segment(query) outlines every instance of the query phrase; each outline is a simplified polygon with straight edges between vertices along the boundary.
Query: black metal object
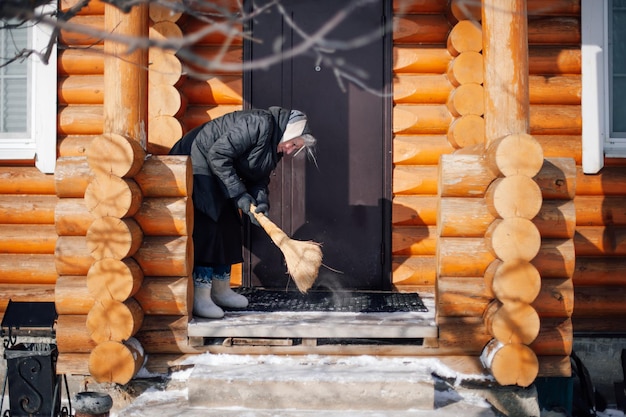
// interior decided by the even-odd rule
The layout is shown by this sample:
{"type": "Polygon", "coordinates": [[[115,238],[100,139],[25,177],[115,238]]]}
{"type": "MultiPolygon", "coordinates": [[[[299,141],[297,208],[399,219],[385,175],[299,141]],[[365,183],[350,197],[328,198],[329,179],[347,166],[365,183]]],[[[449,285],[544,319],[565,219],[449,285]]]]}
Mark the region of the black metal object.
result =
{"type": "Polygon", "coordinates": [[[417,293],[353,291],[330,292],[326,291],[311,291],[305,294],[295,291],[286,291],[262,289],[257,287],[245,288],[236,289],[241,294],[247,297],[250,303],[245,311],[263,311],[270,312],[287,311],[294,312],[317,311],[365,313],[398,312],[427,312],[428,310],[417,293]]]}
{"type": "MultiPolygon", "coordinates": [[[[4,416],[18,417],[45,416],[64,416],[71,415],[71,404],[69,411],[65,408],[61,408],[61,395],[62,377],[56,374],[56,365],[58,354],[56,344],[47,342],[16,343],[18,336],[38,337],[52,339],[55,335],[54,325],[57,318],[54,302],[14,302],[10,299],[1,324],[0,333],[4,339],[4,356],[7,362],[7,369],[2,392],[2,402],[4,398],[4,392],[8,385],[9,391],[9,400],[10,410],[5,411],[4,416]]],[[[69,390],[66,379],[64,379],[68,397],[69,402],[69,390]]]]}

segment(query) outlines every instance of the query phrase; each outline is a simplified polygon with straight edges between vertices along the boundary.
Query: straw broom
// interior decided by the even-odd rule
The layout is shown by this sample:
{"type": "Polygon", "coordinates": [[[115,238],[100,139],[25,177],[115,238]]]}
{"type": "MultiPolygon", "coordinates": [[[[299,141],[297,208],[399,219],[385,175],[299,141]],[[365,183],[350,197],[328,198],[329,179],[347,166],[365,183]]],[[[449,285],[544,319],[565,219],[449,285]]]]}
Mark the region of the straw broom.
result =
{"type": "Polygon", "coordinates": [[[300,241],[289,238],[287,234],[262,213],[255,213],[256,206],[251,205],[250,210],[264,230],[281,251],[284,256],[288,271],[300,292],[305,293],[309,290],[317,278],[323,255],[319,244],[311,241],[300,241]]]}

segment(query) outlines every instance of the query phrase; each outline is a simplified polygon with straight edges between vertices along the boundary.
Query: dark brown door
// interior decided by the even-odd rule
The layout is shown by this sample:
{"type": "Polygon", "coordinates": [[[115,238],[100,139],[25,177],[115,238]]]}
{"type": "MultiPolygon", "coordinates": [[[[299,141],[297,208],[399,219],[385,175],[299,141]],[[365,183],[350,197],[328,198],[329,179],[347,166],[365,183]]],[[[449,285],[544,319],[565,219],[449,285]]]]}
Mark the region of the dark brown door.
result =
{"type": "MultiPolygon", "coordinates": [[[[382,0],[362,3],[348,12],[345,17],[325,38],[331,42],[322,46],[320,56],[313,51],[276,63],[265,69],[251,71],[245,81],[246,98],[251,107],[264,108],[275,105],[302,110],[308,115],[314,135],[318,140],[316,163],[301,154],[294,159],[285,157],[272,177],[270,188],[271,218],[294,239],[315,241],[323,244],[324,262],[316,286],[326,289],[363,289],[384,290],[390,288],[390,165],[391,132],[390,125],[390,40],[384,30],[389,4],[382,0]]],[[[284,16],[274,7],[256,17],[251,26],[252,38],[263,41],[246,44],[246,59],[253,63],[275,54],[277,44],[284,52],[300,45],[303,39],[285,20],[285,15],[307,34],[314,34],[324,25],[341,15],[354,1],[289,0],[281,2],[285,11],[284,16]]],[[[286,288],[289,284],[280,252],[260,229],[252,227],[248,235],[247,261],[244,272],[247,284],[275,288],[286,288]]]]}

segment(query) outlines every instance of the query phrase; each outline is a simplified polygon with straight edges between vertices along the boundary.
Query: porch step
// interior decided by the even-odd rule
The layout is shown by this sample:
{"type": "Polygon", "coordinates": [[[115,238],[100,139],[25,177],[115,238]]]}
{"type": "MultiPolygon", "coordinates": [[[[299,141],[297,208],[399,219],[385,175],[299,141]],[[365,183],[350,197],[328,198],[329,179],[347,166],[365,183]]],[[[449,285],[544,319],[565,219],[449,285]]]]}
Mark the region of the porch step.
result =
{"type": "Polygon", "coordinates": [[[382,410],[391,411],[432,410],[435,402],[435,387],[434,380],[423,361],[408,361],[404,363],[372,358],[366,363],[353,359],[332,359],[328,357],[306,356],[289,359],[282,358],[274,361],[268,356],[265,362],[252,363],[244,357],[239,361],[222,364],[217,360],[215,364],[195,366],[188,381],[188,399],[190,407],[224,408],[236,407],[261,410],[338,411],[342,410],[363,411],[382,410]]]}

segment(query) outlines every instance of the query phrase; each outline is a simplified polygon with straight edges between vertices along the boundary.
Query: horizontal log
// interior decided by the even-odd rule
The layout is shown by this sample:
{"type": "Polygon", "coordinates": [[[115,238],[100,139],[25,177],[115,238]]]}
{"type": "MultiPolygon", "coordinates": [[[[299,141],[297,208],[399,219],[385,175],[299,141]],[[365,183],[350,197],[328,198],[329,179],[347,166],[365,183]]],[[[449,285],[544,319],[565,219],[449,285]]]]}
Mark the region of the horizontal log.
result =
{"type": "Polygon", "coordinates": [[[541,277],[539,272],[534,265],[528,262],[516,260],[504,262],[497,259],[490,264],[485,273],[484,277],[486,288],[490,290],[498,301],[505,303],[521,303],[530,304],[536,299],[540,291],[541,285],[541,277]]]}
{"type": "Polygon", "coordinates": [[[59,37],[59,43],[65,45],[88,47],[94,45],[102,45],[104,41],[104,14],[98,14],[96,15],[78,15],[71,18],[68,22],[67,29],[61,29],[59,37]],[[90,29],[81,31],[70,29],[73,25],[90,29]]]}
{"type": "Polygon", "coordinates": [[[529,78],[529,96],[530,104],[578,105],[581,103],[582,85],[581,75],[561,75],[557,76],[531,75],[529,78]]]}
{"type": "Polygon", "coordinates": [[[181,93],[185,96],[188,101],[189,105],[242,105],[243,101],[243,81],[241,76],[237,75],[230,76],[226,75],[210,77],[206,80],[188,79],[181,85],[181,93]]]}
{"type": "Polygon", "coordinates": [[[193,176],[190,157],[184,156],[158,156],[152,155],[146,159],[140,172],[133,178],[139,186],[145,198],[156,197],[184,197],[191,196],[192,192],[192,188],[193,176]]]}
{"type": "Polygon", "coordinates": [[[464,148],[473,146],[479,144],[483,144],[485,139],[485,119],[481,116],[469,114],[459,117],[453,120],[448,129],[447,136],[452,146],[456,148],[464,148]]]}
{"type": "Polygon", "coordinates": [[[489,210],[485,198],[443,197],[439,200],[437,225],[438,227],[438,235],[444,237],[483,237],[489,226],[496,218],[489,210]]]}
{"type": "Polygon", "coordinates": [[[410,15],[402,15],[394,17],[393,43],[398,44],[442,45],[445,45],[451,26],[445,15],[437,14],[414,14],[410,15]]]}
{"type": "Polygon", "coordinates": [[[518,302],[510,302],[502,303],[499,301],[492,301],[486,311],[484,316],[485,326],[489,332],[496,339],[504,344],[513,343],[519,343],[527,345],[533,342],[537,337],[540,331],[540,319],[535,309],[526,303],[518,302]]]}
{"type": "Polygon", "coordinates": [[[58,316],[56,327],[56,340],[59,353],[90,353],[97,345],[90,336],[86,323],[87,319],[87,315],[70,315],[64,314],[58,316]]]}
{"type": "Polygon", "coordinates": [[[59,79],[57,86],[57,95],[59,104],[64,105],[80,105],[89,104],[102,105],[104,102],[104,80],[102,75],[74,75],[59,79]]]}
{"type": "Polygon", "coordinates": [[[61,198],[83,198],[88,185],[94,177],[93,173],[89,168],[86,156],[78,157],[65,157],[57,159],[55,178],[55,185],[57,196],[61,198]]]}
{"type": "Polygon", "coordinates": [[[517,385],[523,387],[527,387],[531,385],[539,374],[539,361],[535,353],[527,345],[515,343],[504,344],[494,338],[492,341],[488,343],[481,355],[481,360],[486,368],[490,370],[491,373],[500,385],[517,385]]]}
{"type": "Polygon", "coordinates": [[[435,0],[422,0],[418,1],[412,0],[396,0],[392,2],[393,10],[395,14],[409,14],[432,13],[444,13],[447,9],[447,4],[442,4],[442,2],[435,0]]]}
{"type": "Polygon", "coordinates": [[[183,115],[187,107],[186,97],[181,95],[179,91],[175,86],[163,84],[150,84],[148,94],[150,98],[148,105],[148,117],[151,118],[163,115],[164,116],[172,116],[179,117],[183,115]]]}
{"type": "Polygon", "coordinates": [[[177,22],[182,17],[183,13],[182,11],[176,13],[170,6],[169,8],[167,4],[163,5],[158,3],[149,3],[149,15],[152,22],[160,22],[164,21],[171,22],[177,22]]]}
{"type": "Polygon", "coordinates": [[[194,61],[181,59],[185,72],[196,73],[198,77],[210,75],[223,74],[230,75],[241,74],[243,69],[243,48],[239,46],[232,46],[224,53],[222,45],[218,46],[217,45],[205,46],[194,46],[191,51],[194,61]]]}
{"type": "Polygon", "coordinates": [[[149,125],[147,152],[156,155],[164,155],[168,153],[171,148],[183,135],[183,127],[180,121],[175,116],[159,116],[149,119],[148,123],[149,125]]]}
{"type": "Polygon", "coordinates": [[[144,324],[138,333],[136,337],[141,343],[147,354],[180,353],[201,353],[196,349],[189,345],[187,335],[187,327],[190,316],[151,316],[147,315],[144,320],[144,324]]]}
{"type": "Polygon", "coordinates": [[[86,325],[91,338],[98,344],[108,341],[116,341],[121,342],[127,340],[136,334],[143,322],[144,317],[144,313],[139,304],[134,298],[130,298],[122,302],[108,298],[95,301],[87,316],[86,325]]]}
{"type": "Polygon", "coordinates": [[[538,377],[572,377],[571,360],[569,355],[565,356],[543,356],[539,357],[539,372],[538,377]]]}
{"type": "Polygon", "coordinates": [[[544,16],[529,16],[528,23],[528,43],[534,45],[579,45],[581,41],[580,17],[576,16],[552,16],[548,17],[544,16]]]}
{"type": "Polygon", "coordinates": [[[574,239],[542,239],[541,246],[537,255],[531,262],[538,270],[543,278],[571,278],[575,270],[576,254],[574,248],[574,239]]]}
{"type": "Polygon", "coordinates": [[[553,0],[549,2],[545,2],[544,0],[527,0],[527,12],[529,16],[577,16],[580,14],[581,6],[579,0],[553,0]]]}
{"type": "Polygon", "coordinates": [[[55,195],[55,176],[45,174],[34,167],[0,167],[0,194],[55,195]]]}
{"type": "Polygon", "coordinates": [[[540,143],[544,152],[544,157],[549,159],[561,157],[562,158],[572,158],[577,166],[582,164],[582,137],[579,135],[534,135],[535,139],[540,143]]]}
{"type": "Polygon", "coordinates": [[[90,168],[97,175],[105,176],[112,175],[123,178],[133,178],[141,169],[146,153],[138,141],[119,134],[111,133],[106,133],[96,137],[92,142],[87,150],[87,161],[90,168]],[[112,159],[110,155],[116,155],[112,159]]]}
{"type": "Polygon", "coordinates": [[[582,115],[580,105],[551,105],[537,104],[530,106],[529,112],[530,134],[535,135],[549,134],[550,135],[580,135],[582,131],[582,115]]]}
{"type": "Polygon", "coordinates": [[[392,228],[392,255],[399,255],[420,256],[429,255],[435,255],[436,249],[436,227],[432,226],[423,226],[419,227],[407,226],[397,226],[392,228]]]}
{"type": "Polygon", "coordinates": [[[445,47],[437,48],[423,48],[413,45],[394,45],[393,50],[393,70],[395,74],[408,73],[431,73],[440,74],[445,73],[452,57],[445,47]]]}
{"type": "Polygon", "coordinates": [[[84,194],[85,204],[88,209],[94,216],[99,217],[110,216],[120,218],[133,216],[140,208],[143,197],[140,187],[133,179],[127,179],[112,175],[100,175],[94,177],[89,183],[85,190],[84,194]]]}
{"type": "Polygon", "coordinates": [[[179,315],[190,316],[193,302],[193,285],[187,277],[145,277],[142,286],[136,294],[135,298],[140,304],[146,315],[179,315]]]}
{"type": "Polygon", "coordinates": [[[576,336],[593,336],[602,335],[623,337],[623,334],[626,333],[626,321],[620,316],[613,316],[611,317],[593,318],[581,317],[573,318],[572,321],[576,336]]]}
{"type": "Polygon", "coordinates": [[[393,84],[393,102],[399,104],[443,104],[447,102],[449,96],[454,90],[453,86],[444,74],[424,74],[420,75],[410,74],[399,74],[394,77],[393,84]]]}
{"type": "Polygon", "coordinates": [[[54,224],[55,220],[55,208],[59,199],[54,195],[0,195],[0,224],[39,224],[41,225],[54,224]]]}
{"type": "Polygon", "coordinates": [[[241,110],[243,106],[237,105],[217,105],[213,106],[193,106],[188,108],[183,118],[183,124],[187,131],[199,126],[209,121],[220,117],[226,114],[236,111],[241,110]]]}
{"type": "Polygon", "coordinates": [[[77,14],[82,15],[91,15],[104,14],[105,3],[100,0],[90,0],[87,4],[83,5],[79,0],[60,0],[59,5],[60,9],[64,12],[68,12],[71,8],[75,7],[80,3],[80,7],[78,10],[77,14]]]}
{"type": "Polygon", "coordinates": [[[123,385],[127,384],[137,374],[144,362],[145,356],[143,349],[135,338],[125,342],[109,341],[97,345],[89,355],[88,365],[89,373],[98,383],[115,383],[123,385]]]}
{"type": "Polygon", "coordinates": [[[574,311],[574,306],[575,302],[574,295],[574,287],[571,279],[543,278],[541,290],[536,300],[531,304],[536,310],[541,318],[564,318],[571,317],[574,311]]]}
{"type": "Polygon", "coordinates": [[[208,26],[205,19],[196,18],[192,14],[185,22],[184,27],[185,35],[194,37],[198,39],[196,44],[201,45],[223,45],[227,43],[230,45],[243,46],[243,36],[230,36],[225,31],[233,32],[239,34],[244,32],[240,19],[232,19],[228,21],[223,18],[213,17],[215,27],[208,26]],[[215,30],[219,25],[225,26],[224,30],[215,30]]]}
{"type": "Polygon", "coordinates": [[[437,224],[437,208],[439,201],[438,197],[425,195],[398,195],[393,197],[392,206],[392,224],[395,226],[433,226],[437,224]]]}
{"type": "Polygon", "coordinates": [[[54,298],[56,310],[59,315],[82,315],[86,316],[94,304],[95,300],[87,286],[87,280],[86,276],[59,276],[55,289],[55,294],[54,298]]]}
{"type": "Polygon", "coordinates": [[[576,286],[573,316],[577,318],[626,317],[626,303],[624,303],[626,295],[626,287],[622,286],[576,286]]]}
{"type": "Polygon", "coordinates": [[[88,247],[86,237],[82,236],[60,236],[57,240],[55,251],[55,261],[56,269],[59,275],[86,275],[94,260],[88,247]]]}
{"type": "Polygon", "coordinates": [[[491,214],[495,217],[499,217],[503,219],[517,217],[530,220],[534,218],[540,211],[543,203],[541,190],[538,185],[531,177],[524,175],[511,175],[504,177],[498,178],[491,183],[487,189],[485,196],[487,207],[491,214]]]}
{"type": "Polygon", "coordinates": [[[626,227],[616,226],[578,226],[574,238],[575,249],[578,256],[626,256],[626,227]]]}
{"type": "Polygon", "coordinates": [[[576,214],[576,224],[580,226],[607,226],[611,225],[620,226],[626,226],[626,197],[622,196],[611,196],[593,195],[589,196],[579,195],[574,198],[576,214]]]}
{"type": "Polygon", "coordinates": [[[466,0],[450,0],[450,11],[453,17],[459,21],[464,20],[469,20],[480,21],[482,16],[481,15],[481,4],[473,2],[469,2],[466,0]]]}
{"type": "Polygon", "coordinates": [[[539,46],[529,45],[529,71],[530,75],[566,74],[572,74],[576,75],[581,73],[581,51],[580,47],[558,46],[539,46]]]}
{"type": "Polygon", "coordinates": [[[137,252],[133,257],[139,264],[142,268],[146,276],[172,276],[177,277],[190,275],[192,271],[193,255],[192,247],[193,245],[191,237],[170,237],[146,236],[143,241],[141,246],[137,252]]]}
{"type": "Polygon", "coordinates": [[[518,175],[532,177],[538,174],[542,167],[544,160],[543,151],[539,142],[533,137],[526,133],[520,133],[516,134],[511,134],[501,138],[496,139],[491,142],[486,150],[485,156],[486,162],[490,170],[497,176],[509,176],[518,175]]]}
{"type": "Polygon", "coordinates": [[[493,222],[488,229],[485,235],[486,244],[490,251],[498,258],[504,261],[515,260],[521,260],[530,261],[536,256],[540,249],[541,243],[541,237],[537,228],[530,220],[518,217],[511,217],[513,218],[498,219],[493,222]]]}
{"type": "Polygon", "coordinates": [[[456,56],[464,52],[482,52],[482,26],[477,20],[461,20],[453,27],[448,36],[447,41],[447,47],[451,54],[451,55],[456,56]]]}
{"type": "Polygon", "coordinates": [[[98,105],[69,105],[67,106],[60,106],[57,115],[57,133],[64,135],[98,135],[103,133],[104,125],[104,120],[103,107],[98,105]]]}
{"type": "Polygon", "coordinates": [[[393,179],[393,193],[397,195],[409,194],[432,195],[437,195],[437,166],[421,166],[401,165],[394,168],[392,173],[393,179]]]}
{"type": "Polygon", "coordinates": [[[483,348],[492,338],[486,328],[482,317],[438,317],[437,324],[439,330],[438,345],[438,349],[443,349],[452,354],[468,355],[479,356],[483,348]]]}
{"type": "Polygon", "coordinates": [[[0,253],[0,282],[4,284],[39,284],[43,285],[56,283],[57,278],[57,272],[55,266],[55,255],[51,254],[12,254],[0,253]]]}
{"type": "Polygon", "coordinates": [[[93,45],[88,48],[71,48],[58,50],[57,65],[57,69],[60,76],[87,75],[102,75],[104,72],[104,56],[102,46],[93,45]]]}
{"type": "Polygon", "coordinates": [[[543,318],[541,321],[541,327],[536,339],[528,346],[539,356],[556,356],[571,355],[573,344],[573,330],[572,319],[568,318],[564,319],[560,318],[543,318]]]}
{"type": "Polygon", "coordinates": [[[446,74],[453,86],[458,86],[471,83],[478,84],[483,84],[483,55],[477,52],[469,51],[460,54],[450,61],[446,74]]]}
{"type": "Polygon", "coordinates": [[[145,235],[174,236],[187,236],[192,234],[193,224],[193,206],[192,199],[187,197],[180,198],[144,198],[138,212],[134,216],[135,221],[139,224],[142,230],[145,235]]]}
{"type": "Polygon", "coordinates": [[[86,234],[87,245],[93,258],[99,260],[106,258],[123,259],[131,256],[137,251],[141,244],[143,237],[143,233],[140,227],[133,218],[122,219],[115,217],[102,217],[96,219],[92,224],[86,234]]]}
{"type": "Polygon", "coordinates": [[[42,224],[0,224],[0,253],[25,254],[53,254],[57,238],[57,236],[54,225],[42,224]]]}
{"type": "Polygon", "coordinates": [[[489,170],[481,155],[459,154],[453,154],[449,155],[442,155],[439,168],[440,172],[438,178],[439,182],[438,187],[440,197],[483,197],[490,183],[495,179],[495,175],[489,170]]]}
{"type": "Polygon", "coordinates": [[[141,287],[144,277],[143,272],[138,264],[131,258],[120,259],[108,258],[97,260],[90,268],[86,278],[86,285],[92,297],[98,300],[111,299],[122,302],[135,295],[141,287]]]}
{"type": "Polygon", "coordinates": [[[395,135],[393,142],[393,164],[398,165],[410,164],[413,165],[437,165],[441,155],[453,153],[454,149],[444,135],[395,135]]]}
{"type": "Polygon", "coordinates": [[[542,191],[542,195],[544,199],[565,199],[569,200],[573,199],[578,190],[578,181],[577,168],[573,159],[567,158],[546,158],[540,171],[533,179],[537,182],[542,191]]]}
{"type": "Polygon", "coordinates": [[[575,204],[573,200],[543,200],[541,208],[539,212],[532,220],[533,224],[537,227],[543,239],[549,238],[552,239],[570,239],[574,237],[576,226],[577,217],[575,204]]]}
{"type": "Polygon", "coordinates": [[[489,250],[486,240],[482,237],[473,238],[453,237],[440,237],[438,243],[437,249],[438,263],[438,276],[457,277],[470,277],[483,276],[487,268],[493,261],[495,257],[489,250]]]}
{"type": "Polygon", "coordinates": [[[59,157],[68,157],[77,156],[81,157],[86,156],[87,149],[91,142],[97,135],[60,135],[58,138],[58,151],[59,157]]]}
{"type": "MultiPolygon", "coordinates": [[[[54,292],[55,288],[55,284],[27,284],[23,282],[17,283],[4,283],[0,284],[0,312],[5,312],[9,301],[10,300],[17,302],[54,302],[55,298],[54,292]]],[[[0,275],[4,275],[3,271],[0,275]]]]}
{"type": "Polygon", "coordinates": [[[148,77],[149,85],[159,85],[178,86],[187,78],[183,73],[183,65],[179,58],[170,51],[154,47],[149,49],[149,59],[150,65],[148,71],[148,77]]]}
{"type": "Polygon", "coordinates": [[[619,166],[608,166],[603,168],[598,174],[590,175],[584,174],[581,166],[576,166],[576,195],[624,196],[624,184],[626,184],[626,170],[619,166]]]}
{"type": "Polygon", "coordinates": [[[488,305],[493,298],[493,294],[486,288],[482,277],[450,277],[440,276],[437,280],[436,314],[439,319],[443,317],[483,317],[488,305]]]}
{"type": "Polygon", "coordinates": [[[623,273],[626,271],[626,258],[622,257],[602,256],[603,257],[594,256],[590,257],[582,256],[577,256],[574,273],[572,278],[575,286],[626,286],[626,274],[623,273]]]}
{"type": "Polygon", "coordinates": [[[450,94],[447,99],[447,105],[449,110],[453,116],[458,117],[467,115],[482,116],[484,113],[484,90],[482,85],[475,83],[466,83],[455,88],[450,94]]]}
{"type": "Polygon", "coordinates": [[[60,236],[85,236],[92,223],[96,218],[88,209],[83,198],[61,198],[57,204],[54,212],[56,233],[60,236]]]}
{"type": "Polygon", "coordinates": [[[394,256],[392,259],[392,284],[398,286],[406,285],[425,286],[434,286],[436,279],[436,260],[435,256],[414,256],[408,257],[394,256]]]}

